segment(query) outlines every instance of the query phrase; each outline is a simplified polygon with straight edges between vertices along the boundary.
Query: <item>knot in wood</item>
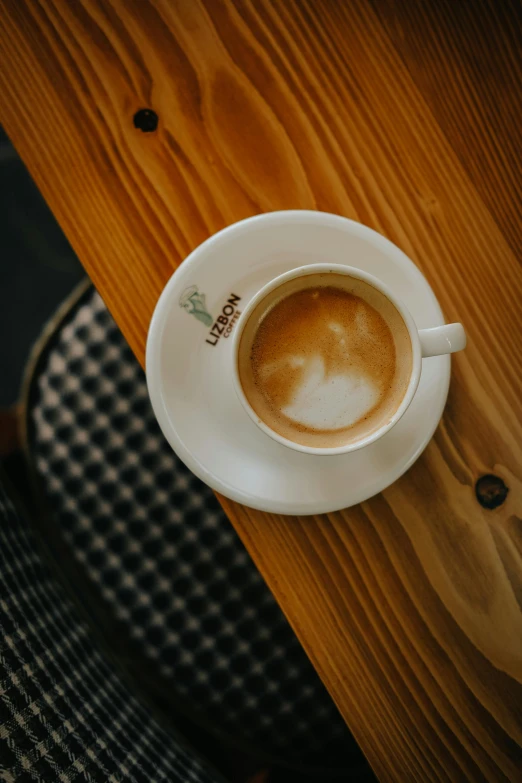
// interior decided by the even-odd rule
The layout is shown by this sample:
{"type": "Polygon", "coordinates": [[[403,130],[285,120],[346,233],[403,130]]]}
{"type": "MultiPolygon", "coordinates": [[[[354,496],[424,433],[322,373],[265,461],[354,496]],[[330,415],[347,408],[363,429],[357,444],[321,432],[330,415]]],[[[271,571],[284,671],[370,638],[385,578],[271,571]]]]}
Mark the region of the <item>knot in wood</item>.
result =
{"type": "Polygon", "coordinates": [[[158,123],[158,116],[156,112],[150,109],[140,109],[135,114],[133,120],[135,127],[145,133],[153,132],[157,129],[158,123]]]}
{"type": "Polygon", "coordinates": [[[485,508],[491,510],[500,506],[506,499],[509,489],[501,478],[492,474],[486,474],[478,479],[475,486],[476,497],[479,503],[485,508]]]}

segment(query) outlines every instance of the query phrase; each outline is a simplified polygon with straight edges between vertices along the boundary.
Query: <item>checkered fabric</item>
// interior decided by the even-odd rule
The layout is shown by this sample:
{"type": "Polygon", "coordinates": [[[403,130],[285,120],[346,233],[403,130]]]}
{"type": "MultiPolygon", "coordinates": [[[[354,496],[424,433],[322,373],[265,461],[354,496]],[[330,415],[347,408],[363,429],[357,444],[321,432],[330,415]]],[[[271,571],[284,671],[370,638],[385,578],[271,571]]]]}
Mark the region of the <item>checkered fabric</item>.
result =
{"type": "Polygon", "coordinates": [[[122,683],[113,669],[93,645],[87,628],[83,625],[62,589],[42,562],[30,531],[0,486],[0,781],[7,783],[53,783],[154,783],[178,781],[182,783],[217,783],[218,777],[208,770],[155,723],[151,716],[122,683]]]}
{"type": "Polygon", "coordinates": [[[354,742],[294,634],[213,495],[175,456],[159,430],[148,397],[144,375],[98,294],[89,289],[51,339],[33,379],[33,402],[30,408],[30,448],[45,491],[64,537],[116,619],[124,622],[129,636],[139,644],[144,656],[157,664],[157,673],[205,715],[231,734],[256,742],[263,750],[301,759],[312,754],[328,764],[354,750],[354,742]]]}

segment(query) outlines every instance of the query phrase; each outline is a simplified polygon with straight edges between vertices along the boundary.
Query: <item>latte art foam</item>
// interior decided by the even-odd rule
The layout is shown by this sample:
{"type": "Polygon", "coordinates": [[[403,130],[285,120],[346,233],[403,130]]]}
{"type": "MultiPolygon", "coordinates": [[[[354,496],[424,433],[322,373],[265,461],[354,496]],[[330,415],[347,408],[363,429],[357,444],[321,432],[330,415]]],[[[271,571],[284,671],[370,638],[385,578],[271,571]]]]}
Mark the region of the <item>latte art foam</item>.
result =
{"type": "Polygon", "coordinates": [[[401,315],[386,297],[370,285],[346,276],[332,273],[299,278],[283,285],[258,306],[247,323],[241,342],[239,356],[240,379],[248,401],[261,419],[275,431],[295,442],[327,448],[342,445],[364,436],[384,422],[396,409],[405,393],[411,370],[411,345],[408,332],[401,315]]]}

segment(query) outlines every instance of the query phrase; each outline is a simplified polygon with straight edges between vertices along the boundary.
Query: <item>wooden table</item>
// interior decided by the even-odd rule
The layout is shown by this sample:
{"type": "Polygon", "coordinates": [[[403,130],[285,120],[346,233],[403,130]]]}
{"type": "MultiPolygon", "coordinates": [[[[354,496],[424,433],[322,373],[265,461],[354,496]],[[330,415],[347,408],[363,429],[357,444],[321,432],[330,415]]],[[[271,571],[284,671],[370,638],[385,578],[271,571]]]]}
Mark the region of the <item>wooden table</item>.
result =
{"type": "Polygon", "coordinates": [[[450,396],[444,418],[429,448],[409,473],[380,496],[347,511],[316,518],[286,518],[259,513],[222,499],[224,506],[376,772],[382,781],[522,781],[522,272],[517,254],[522,246],[521,201],[521,44],[519,3],[378,0],[0,0],[1,119],[53,211],[142,363],[148,324],[159,293],[176,266],[204,238],[233,221],[268,209],[315,208],[353,217],[381,231],[406,251],[426,274],[450,320],[462,320],[468,330],[469,349],[455,358],[450,396]]]}

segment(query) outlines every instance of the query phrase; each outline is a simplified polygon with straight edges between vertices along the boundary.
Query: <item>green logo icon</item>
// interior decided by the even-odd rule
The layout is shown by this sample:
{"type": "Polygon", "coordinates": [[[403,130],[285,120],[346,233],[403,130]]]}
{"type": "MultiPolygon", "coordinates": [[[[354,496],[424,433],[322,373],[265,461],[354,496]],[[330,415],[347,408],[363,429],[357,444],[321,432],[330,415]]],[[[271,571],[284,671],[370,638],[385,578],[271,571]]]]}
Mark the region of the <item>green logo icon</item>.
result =
{"type": "Polygon", "coordinates": [[[200,293],[197,286],[193,285],[185,289],[181,295],[179,302],[180,307],[184,309],[195,317],[207,327],[211,326],[214,320],[212,316],[206,308],[206,299],[205,294],[200,293]]]}

